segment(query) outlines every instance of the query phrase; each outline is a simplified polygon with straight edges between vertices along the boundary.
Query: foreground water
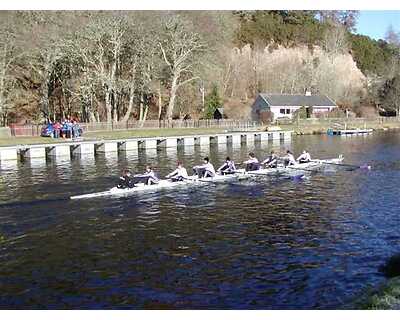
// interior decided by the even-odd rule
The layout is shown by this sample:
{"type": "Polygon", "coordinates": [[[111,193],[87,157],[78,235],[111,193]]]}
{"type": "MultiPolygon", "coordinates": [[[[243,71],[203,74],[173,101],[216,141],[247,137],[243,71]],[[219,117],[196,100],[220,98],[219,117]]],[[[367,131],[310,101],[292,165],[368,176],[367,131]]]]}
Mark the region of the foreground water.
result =
{"type": "Polygon", "coordinates": [[[400,146],[398,132],[350,138],[318,136],[298,137],[287,145],[258,145],[237,147],[215,146],[210,149],[191,148],[136,154],[59,161],[12,164],[2,163],[0,174],[0,272],[0,307],[4,309],[37,308],[76,308],[83,309],[116,308],[141,309],[145,308],[270,309],[297,309],[344,308],[365,288],[381,281],[383,277],[376,269],[386,258],[397,252],[400,245],[398,185],[400,174],[400,146]],[[324,158],[343,154],[347,163],[367,163],[373,165],[373,171],[346,171],[333,166],[320,173],[310,175],[303,182],[263,178],[222,184],[207,184],[126,197],[71,201],[66,198],[71,195],[106,190],[114,183],[120,171],[127,166],[142,169],[146,163],[157,164],[157,170],[164,174],[172,170],[177,159],[182,159],[188,168],[209,154],[214,163],[220,163],[227,154],[239,162],[245,158],[248,151],[255,150],[258,155],[263,155],[272,148],[282,151],[289,147],[298,153],[307,146],[313,156],[324,158]]]}

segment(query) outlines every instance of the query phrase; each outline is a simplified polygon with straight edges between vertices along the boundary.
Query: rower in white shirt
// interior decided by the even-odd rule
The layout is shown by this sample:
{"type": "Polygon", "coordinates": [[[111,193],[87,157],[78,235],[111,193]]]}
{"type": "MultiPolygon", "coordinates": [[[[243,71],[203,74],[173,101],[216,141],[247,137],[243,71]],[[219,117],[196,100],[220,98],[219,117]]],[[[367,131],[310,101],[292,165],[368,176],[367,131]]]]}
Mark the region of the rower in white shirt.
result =
{"type": "Polygon", "coordinates": [[[294,165],[297,164],[295,159],[291,151],[287,150],[287,153],[285,157],[283,157],[284,161],[284,165],[285,167],[290,165],[294,165]]]}
{"type": "Polygon", "coordinates": [[[209,158],[205,156],[203,165],[198,165],[194,167],[193,168],[194,172],[197,174],[198,178],[209,177],[214,177],[216,172],[213,166],[209,161],[209,158]]]}
{"type": "Polygon", "coordinates": [[[231,174],[235,173],[236,169],[234,161],[229,158],[231,157],[226,157],[226,160],[222,166],[217,169],[217,173],[218,172],[223,175],[230,174],[231,174]]]}
{"type": "Polygon", "coordinates": [[[168,178],[172,180],[174,182],[178,181],[182,181],[188,178],[187,170],[183,167],[181,162],[179,161],[178,161],[176,169],[165,177],[168,178]]]}
{"type": "Polygon", "coordinates": [[[311,157],[309,153],[305,150],[304,150],[301,155],[297,158],[297,162],[302,163],[306,163],[311,161],[311,157]]]}
{"type": "Polygon", "coordinates": [[[141,174],[134,175],[134,178],[136,178],[135,184],[137,182],[142,182],[148,185],[155,184],[157,184],[159,180],[152,169],[152,167],[148,165],[147,164],[145,173],[141,174]]]}
{"type": "Polygon", "coordinates": [[[246,164],[246,171],[254,171],[259,169],[260,168],[260,164],[258,160],[253,152],[250,152],[249,155],[249,159],[243,162],[243,164],[246,164]]]}

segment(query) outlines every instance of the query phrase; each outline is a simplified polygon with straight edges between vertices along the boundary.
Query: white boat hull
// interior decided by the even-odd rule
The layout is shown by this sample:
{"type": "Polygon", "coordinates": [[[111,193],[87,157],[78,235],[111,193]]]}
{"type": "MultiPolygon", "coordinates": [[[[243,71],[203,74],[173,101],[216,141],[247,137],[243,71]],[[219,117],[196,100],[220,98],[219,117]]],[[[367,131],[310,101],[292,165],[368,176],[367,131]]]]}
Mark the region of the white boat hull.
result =
{"type": "Polygon", "coordinates": [[[194,184],[213,183],[224,182],[241,178],[249,178],[252,176],[262,176],[278,174],[287,174],[293,176],[295,171],[298,174],[302,172],[302,168],[305,171],[311,171],[319,168],[325,164],[342,162],[343,157],[324,160],[313,160],[307,163],[298,164],[286,167],[270,168],[247,172],[243,169],[238,170],[235,174],[225,175],[217,175],[212,178],[197,178],[197,176],[191,176],[187,179],[183,181],[173,182],[169,180],[160,180],[158,184],[151,185],[137,184],[135,188],[120,189],[116,187],[110,189],[102,192],[72,196],[69,198],[73,200],[80,199],[84,199],[100,197],[116,196],[120,196],[144,192],[148,192],[188,185],[189,184],[194,184]]]}

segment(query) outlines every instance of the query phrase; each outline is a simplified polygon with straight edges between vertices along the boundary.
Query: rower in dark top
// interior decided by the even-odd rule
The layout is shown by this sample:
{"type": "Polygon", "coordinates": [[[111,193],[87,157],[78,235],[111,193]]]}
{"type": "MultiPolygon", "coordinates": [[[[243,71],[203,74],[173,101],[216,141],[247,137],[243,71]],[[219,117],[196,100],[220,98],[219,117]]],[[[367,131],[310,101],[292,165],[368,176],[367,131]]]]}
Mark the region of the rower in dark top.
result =
{"type": "Polygon", "coordinates": [[[135,183],[140,182],[147,184],[145,185],[157,184],[159,180],[156,176],[151,166],[147,165],[146,167],[146,171],[142,174],[133,175],[136,180],[135,183]]]}
{"type": "Polygon", "coordinates": [[[223,175],[230,174],[231,174],[235,173],[236,169],[235,165],[233,160],[230,159],[230,157],[226,157],[226,160],[223,165],[219,168],[218,168],[217,172],[218,172],[223,175]]]}
{"type": "Polygon", "coordinates": [[[277,168],[278,158],[274,151],[271,151],[270,156],[262,162],[260,163],[267,166],[265,167],[272,168],[277,168]]]}
{"type": "Polygon", "coordinates": [[[183,167],[181,162],[178,161],[176,169],[165,177],[168,178],[172,180],[174,182],[178,181],[182,181],[188,178],[187,170],[183,167]]]}
{"type": "Polygon", "coordinates": [[[243,164],[246,164],[246,171],[252,171],[259,170],[260,166],[260,164],[258,160],[253,152],[250,152],[249,155],[249,159],[243,162],[243,164]]]}
{"type": "Polygon", "coordinates": [[[131,173],[128,169],[125,169],[123,172],[122,176],[120,177],[119,182],[117,186],[117,188],[122,189],[131,188],[135,187],[134,181],[133,181],[131,173]]]}
{"type": "Polygon", "coordinates": [[[193,168],[194,171],[198,177],[198,178],[213,177],[215,176],[215,170],[213,166],[209,161],[209,159],[210,158],[206,157],[202,160],[204,160],[204,164],[202,165],[198,165],[194,167],[193,168]]]}

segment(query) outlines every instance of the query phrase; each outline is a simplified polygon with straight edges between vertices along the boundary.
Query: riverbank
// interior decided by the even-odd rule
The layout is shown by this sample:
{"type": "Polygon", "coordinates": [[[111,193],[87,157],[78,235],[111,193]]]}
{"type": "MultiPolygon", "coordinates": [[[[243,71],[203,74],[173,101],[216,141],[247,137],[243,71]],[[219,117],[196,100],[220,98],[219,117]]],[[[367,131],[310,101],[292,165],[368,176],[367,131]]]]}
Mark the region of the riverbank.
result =
{"type": "MultiPolygon", "coordinates": [[[[331,126],[318,124],[314,125],[305,126],[301,126],[289,124],[290,125],[278,125],[283,130],[288,130],[293,131],[294,134],[298,135],[321,134],[325,134],[331,126]]],[[[398,123],[394,123],[380,124],[372,123],[367,125],[366,128],[381,131],[392,130],[396,130],[400,129],[400,122],[398,123]]],[[[364,126],[352,126],[347,129],[364,129],[364,126]]]]}
{"type": "MultiPolygon", "coordinates": [[[[186,128],[168,129],[162,128],[164,129],[145,129],[125,130],[105,131],[101,131],[84,133],[83,141],[108,140],[118,139],[143,138],[177,136],[195,136],[203,134],[215,134],[227,132],[227,129],[221,128],[186,128]]],[[[33,144],[44,144],[67,143],[72,141],[69,139],[55,139],[47,137],[9,137],[9,138],[0,138],[0,146],[32,145],[33,144]]],[[[260,127],[258,131],[263,130],[260,127]]]]}
{"type": "Polygon", "coordinates": [[[387,118],[380,117],[382,118],[368,119],[357,118],[351,119],[300,119],[300,120],[290,124],[279,124],[279,127],[283,130],[289,130],[295,132],[293,133],[299,135],[320,134],[325,134],[329,128],[340,129],[360,129],[369,128],[375,130],[385,130],[400,129],[400,119],[395,117],[387,118]]]}

